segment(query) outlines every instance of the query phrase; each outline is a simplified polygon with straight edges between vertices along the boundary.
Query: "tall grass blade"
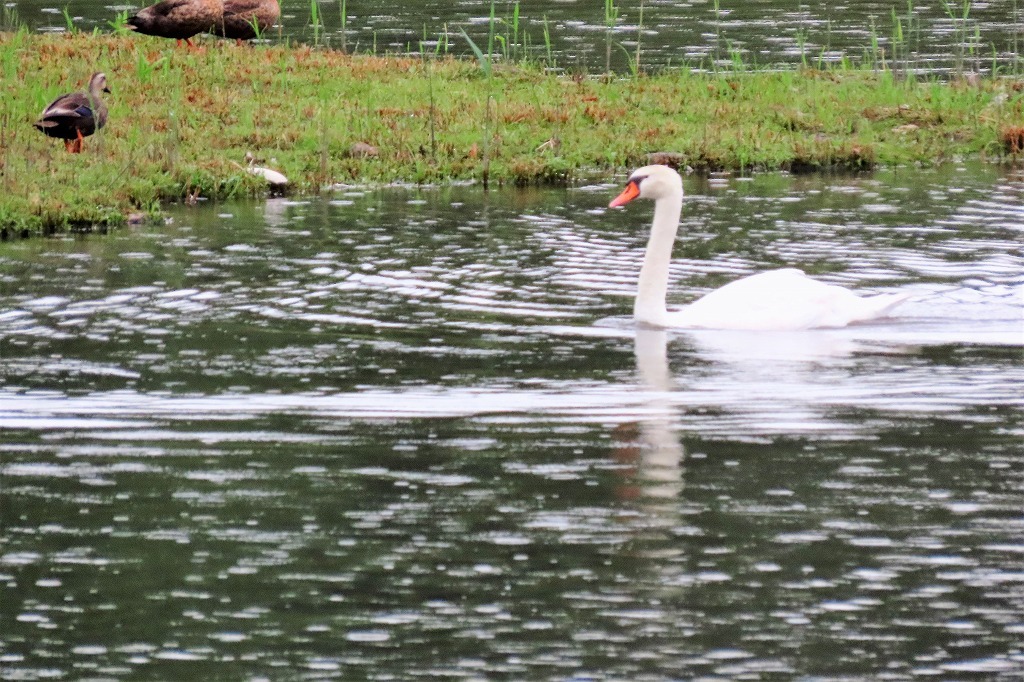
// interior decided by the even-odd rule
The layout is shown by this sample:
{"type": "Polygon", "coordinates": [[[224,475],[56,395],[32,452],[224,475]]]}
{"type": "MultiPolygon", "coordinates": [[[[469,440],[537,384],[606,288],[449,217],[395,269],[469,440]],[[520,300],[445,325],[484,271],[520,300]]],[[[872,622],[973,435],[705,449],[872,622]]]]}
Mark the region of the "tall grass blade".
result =
{"type": "Polygon", "coordinates": [[[62,15],[64,19],[66,31],[73,35],[77,33],[77,28],[74,22],[74,18],[71,14],[68,6],[62,7],[62,15]]]}
{"type": "Polygon", "coordinates": [[[874,14],[870,18],[870,34],[872,63],[872,67],[876,73],[879,71],[880,62],[884,61],[884,57],[880,58],[880,47],[878,34],[874,14]]]}
{"type": "Polygon", "coordinates": [[[721,57],[721,20],[722,18],[720,4],[720,0],[713,0],[713,8],[715,19],[715,40],[714,49],[712,55],[712,63],[711,70],[717,73],[718,63],[721,57]]]}
{"type": "Polygon", "coordinates": [[[319,47],[320,43],[320,35],[322,27],[322,22],[320,14],[320,10],[318,0],[310,0],[310,22],[312,26],[314,34],[314,45],[319,47]]]}
{"type": "Polygon", "coordinates": [[[513,59],[518,59],[522,54],[522,47],[520,44],[520,37],[519,33],[520,25],[520,4],[518,0],[514,4],[511,26],[513,42],[513,59]]]}
{"type": "Polygon", "coordinates": [[[0,31],[9,32],[16,32],[21,26],[19,15],[16,7],[5,3],[0,10],[0,31]]]}
{"type": "Polygon", "coordinates": [[[490,78],[492,74],[492,68],[490,56],[485,54],[466,32],[464,28],[460,27],[460,32],[469,45],[474,54],[480,63],[481,69],[486,77],[490,78]]]}
{"type": "Polygon", "coordinates": [[[347,52],[347,0],[341,0],[340,3],[341,27],[341,52],[347,52]]]}
{"type": "Polygon", "coordinates": [[[495,16],[495,0],[491,0],[490,7],[488,38],[487,50],[489,62],[493,57],[494,52],[495,30],[496,21],[495,16]]]}
{"type": "Polygon", "coordinates": [[[320,158],[320,176],[319,181],[321,186],[326,185],[329,179],[329,144],[330,140],[327,111],[327,106],[322,106],[320,113],[320,138],[319,142],[320,158]]]}
{"type": "Polygon", "coordinates": [[[634,64],[634,76],[637,76],[641,70],[641,48],[643,28],[644,0],[640,0],[639,11],[636,45],[634,64]]]}
{"type": "Polygon", "coordinates": [[[430,58],[426,54],[425,50],[421,50],[423,57],[424,67],[427,73],[429,108],[429,122],[430,140],[431,160],[435,165],[437,162],[436,123],[437,116],[433,84],[433,71],[430,58]]]}
{"type": "Polygon", "coordinates": [[[606,27],[605,76],[611,76],[611,68],[612,38],[614,28],[617,22],[619,10],[615,5],[613,0],[605,0],[605,29],[606,27]]]}
{"type": "Polygon", "coordinates": [[[546,53],[545,62],[547,68],[553,68],[554,66],[551,35],[549,22],[547,15],[544,15],[543,22],[543,35],[546,53]]]}

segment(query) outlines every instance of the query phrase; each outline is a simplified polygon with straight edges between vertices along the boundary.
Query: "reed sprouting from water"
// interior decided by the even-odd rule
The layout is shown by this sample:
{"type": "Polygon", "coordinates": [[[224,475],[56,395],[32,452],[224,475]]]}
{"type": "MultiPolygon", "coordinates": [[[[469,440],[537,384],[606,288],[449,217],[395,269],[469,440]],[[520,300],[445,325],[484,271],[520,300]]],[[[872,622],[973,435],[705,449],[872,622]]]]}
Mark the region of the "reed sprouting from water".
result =
{"type": "Polygon", "coordinates": [[[340,49],[343,53],[348,51],[347,44],[348,20],[347,5],[347,0],[340,0],[339,4],[340,22],[340,49]]]}
{"type": "Polygon", "coordinates": [[[1012,74],[1017,77],[1021,72],[1022,57],[1020,49],[1020,40],[1024,24],[1024,20],[1018,7],[1018,0],[1013,0],[1012,7],[1012,14],[1015,28],[1012,34],[1012,43],[1011,48],[1013,57],[1012,70],[1012,74]]]}
{"type": "Polygon", "coordinates": [[[611,77],[611,59],[614,30],[616,26],[619,14],[619,9],[615,4],[615,0],[605,0],[604,5],[605,47],[605,73],[606,77],[611,77]]]}
{"type": "Polygon", "coordinates": [[[546,14],[543,19],[543,38],[545,49],[545,58],[544,63],[549,68],[553,68],[555,64],[553,57],[552,42],[551,37],[550,26],[546,14]]]}
{"type": "Polygon", "coordinates": [[[644,0],[640,0],[639,7],[639,15],[638,20],[636,45],[633,72],[635,77],[641,73],[641,49],[643,33],[644,4],[644,0]]]}
{"type": "Polygon", "coordinates": [[[715,32],[715,38],[713,50],[711,58],[711,71],[717,71],[717,66],[721,56],[720,50],[722,41],[721,28],[722,17],[720,4],[720,0],[713,0],[713,5],[715,32]]]}
{"type": "Polygon", "coordinates": [[[14,32],[20,29],[23,25],[21,22],[16,6],[6,3],[4,3],[0,10],[0,32],[14,32]]]}
{"type": "Polygon", "coordinates": [[[67,32],[72,35],[78,32],[78,29],[75,23],[74,18],[69,7],[70,6],[64,6],[61,10],[61,14],[65,25],[64,27],[67,32]]]}
{"type": "Polygon", "coordinates": [[[960,0],[959,6],[951,0],[940,0],[943,8],[954,28],[955,53],[956,57],[955,67],[957,75],[963,75],[968,57],[974,58],[980,39],[978,23],[973,21],[973,32],[970,17],[972,6],[972,0],[960,0]]]}
{"type": "Polygon", "coordinates": [[[309,21],[313,31],[313,44],[319,48],[320,42],[321,34],[325,29],[322,18],[318,0],[310,0],[310,19],[309,21]]]}
{"type": "Polygon", "coordinates": [[[509,24],[511,35],[511,54],[507,55],[510,60],[517,61],[523,58],[525,46],[521,42],[522,38],[520,34],[520,2],[516,0],[513,6],[512,15],[509,24]]]}

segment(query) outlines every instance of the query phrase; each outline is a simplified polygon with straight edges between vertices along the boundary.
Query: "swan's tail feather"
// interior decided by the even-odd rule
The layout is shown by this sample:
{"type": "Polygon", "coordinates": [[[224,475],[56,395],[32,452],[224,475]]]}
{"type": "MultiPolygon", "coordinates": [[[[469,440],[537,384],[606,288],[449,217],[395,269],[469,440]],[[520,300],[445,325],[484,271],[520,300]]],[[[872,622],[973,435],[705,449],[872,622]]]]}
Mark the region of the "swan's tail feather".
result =
{"type": "Polygon", "coordinates": [[[884,294],[874,296],[864,299],[867,304],[865,314],[859,318],[863,320],[887,317],[893,310],[913,296],[913,294],[908,292],[884,294]]]}

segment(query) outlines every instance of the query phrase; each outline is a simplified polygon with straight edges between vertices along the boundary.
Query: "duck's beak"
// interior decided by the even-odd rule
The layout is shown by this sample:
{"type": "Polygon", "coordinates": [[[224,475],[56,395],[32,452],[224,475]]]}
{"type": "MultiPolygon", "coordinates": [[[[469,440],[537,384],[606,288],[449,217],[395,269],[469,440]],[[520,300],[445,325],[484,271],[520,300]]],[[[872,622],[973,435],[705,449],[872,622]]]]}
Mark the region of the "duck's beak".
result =
{"type": "Polygon", "coordinates": [[[637,198],[640,194],[639,183],[635,180],[630,180],[622,192],[614,199],[609,203],[609,207],[619,207],[637,198]]]}

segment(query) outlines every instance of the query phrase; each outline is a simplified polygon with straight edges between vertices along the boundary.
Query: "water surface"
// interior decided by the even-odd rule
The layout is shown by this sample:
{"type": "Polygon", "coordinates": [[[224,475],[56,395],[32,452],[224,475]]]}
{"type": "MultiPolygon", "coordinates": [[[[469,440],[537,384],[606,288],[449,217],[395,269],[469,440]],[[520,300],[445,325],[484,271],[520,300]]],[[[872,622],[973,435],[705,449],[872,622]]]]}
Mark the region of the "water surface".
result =
{"type": "Polygon", "coordinates": [[[342,189],[323,199],[173,209],[172,222],[93,237],[0,243],[0,670],[4,679],[768,679],[1018,679],[1024,672],[1024,481],[1022,397],[1024,178],[986,165],[833,177],[690,178],[669,297],[676,305],[741,274],[789,263],[862,291],[915,291],[894,320],[853,329],[785,334],[635,331],[628,319],[650,208],[605,209],[619,185],[484,193],[479,187],[342,189]]]}

